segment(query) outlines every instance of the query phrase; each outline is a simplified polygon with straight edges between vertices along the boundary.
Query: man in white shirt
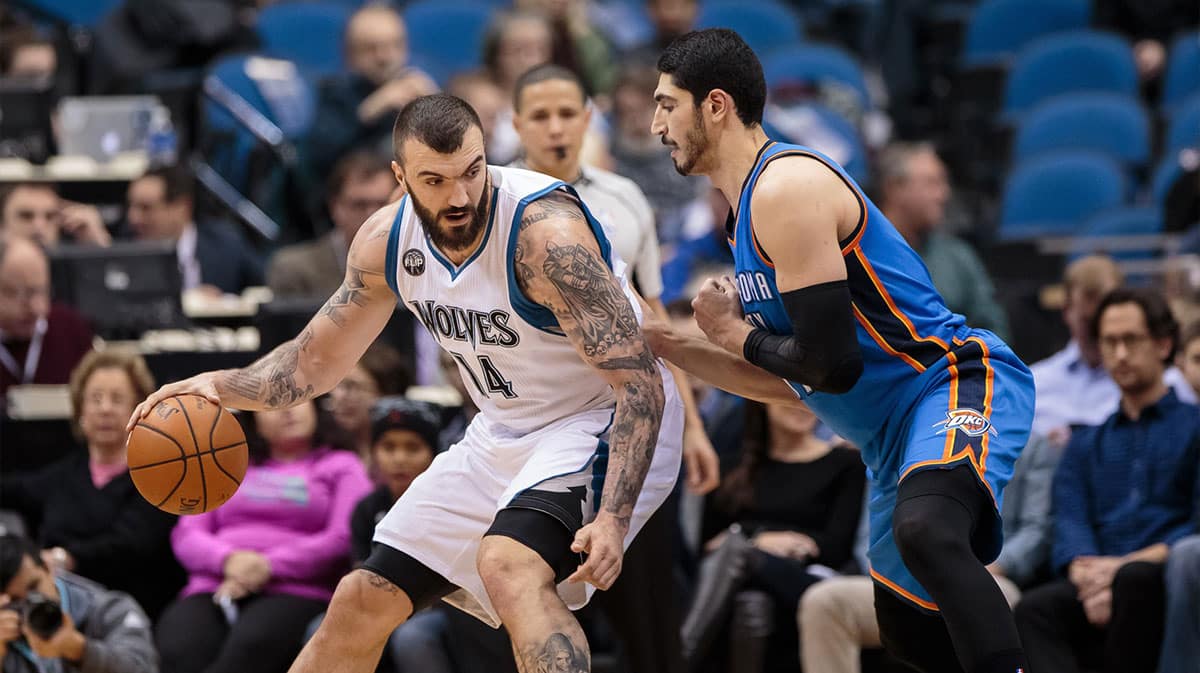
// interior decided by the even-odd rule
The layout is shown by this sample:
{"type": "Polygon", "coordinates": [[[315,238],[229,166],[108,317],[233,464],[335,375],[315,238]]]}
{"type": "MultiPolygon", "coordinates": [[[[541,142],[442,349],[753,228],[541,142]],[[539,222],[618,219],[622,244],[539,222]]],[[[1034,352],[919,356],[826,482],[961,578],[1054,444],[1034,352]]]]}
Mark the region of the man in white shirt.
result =
{"type": "MultiPolygon", "coordinates": [[[[1059,352],[1031,366],[1036,388],[1036,400],[1033,433],[1051,437],[1056,443],[1065,441],[1072,425],[1100,425],[1115,411],[1120,398],[1120,391],[1102,366],[1098,345],[1092,337],[1090,326],[1100,301],[1107,293],[1123,284],[1123,274],[1110,257],[1093,255],[1073,261],[1066,269],[1063,280],[1066,294],[1063,317],[1071,336],[1070,342],[1059,352]]],[[[1163,378],[1183,402],[1195,403],[1196,395],[1177,368],[1170,366],[1163,378]]]]}

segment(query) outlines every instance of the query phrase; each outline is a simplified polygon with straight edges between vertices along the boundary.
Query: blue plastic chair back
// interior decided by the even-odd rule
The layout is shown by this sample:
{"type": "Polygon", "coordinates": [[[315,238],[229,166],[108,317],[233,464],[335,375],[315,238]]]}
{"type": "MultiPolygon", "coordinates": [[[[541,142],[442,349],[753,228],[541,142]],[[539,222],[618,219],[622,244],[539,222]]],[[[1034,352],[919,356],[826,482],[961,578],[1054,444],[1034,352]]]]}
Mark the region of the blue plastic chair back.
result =
{"type": "Polygon", "coordinates": [[[801,19],[786,6],[769,1],[749,2],[733,0],[718,0],[702,3],[696,24],[698,28],[730,28],[739,34],[762,60],[776,50],[798,44],[802,41],[801,19]]]}
{"type": "Polygon", "coordinates": [[[1005,239],[1021,238],[1042,235],[1073,235],[1079,233],[1085,220],[1098,212],[1124,203],[1127,192],[1127,181],[1123,170],[1113,159],[1094,152],[1066,151],[1038,157],[1017,166],[1010,175],[1004,189],[998,234],[1005,239]]]}
{"type": "Polygon", "coordinates": [[[1091,91],[1104,91],[1137,97],[1139,82],[1129,42],[1115,35],[1093,31],[1077,31],[1039,39],[1019,53],[1010,71],[1006,85],[1004,111],[1011,117],[1027,111],[1040,102],[1063,93],[1091,91]]]}
{"type": "Polygon", "coordinates": [[[343,36],[345,28],[353,9],[345,5],[317,3],[286,3],[269,5],[258,16],[257,30],[263,53],[270,57],[291,60],[307,73],[316,76],[326,76],[342,71],[344,67],[343,48],[343,36]]]}
{"type": "Polygon", "coordinates": [[[1164,77],[1162,100],[1164,105],[1168,110],[1182,103],[1193,94],[1200,93],[1200,32],[1193,32],[1179,36],[1171,47],[1164,77]]]}
{"type": "Polygon", "coordinates": [[[1150,159],[1150,145],[1151,127],[1149,116],[1138,101],[1121,95],[1104,93],[1081,93],[1065,95],[1050,99],[1033,108],[1020,122],[1013,149],[1013,162],[1019,163],[1044,152],[1077,149],[1098,151],[1117,159],[1128,166],[1144,167],[1150,159]]]}
{"type": "Polygon", "coordinates": [[[1091,10],[1090,3],[1085,0],[988,0],[977,7],[969,20],[963,47],[963,65],[974,66],[1004,62],[1027,44],[1046,35],[1088,27],[1091,10]]]}
{"type": "Polygon", "coordinates": [[[778,50],[764,61],[764,74],[769,91],[794,82],[821,84],[827,82],[833,82],[846,87],[854,92],[861,108],[869,108],[870,96],[861,66],[854,57],[839,48],[827,46],[810,46],[798,45],[778,50]]]}
{"type": "Polygon", "coordinates": [[[481,46],[495,6],[480,2],[461,2],[447,3],[440,0],[420,0],[407,6],[403,12],[408,31],[411,63],[426,72],[444,87],[455,74],[477,68],[481,63],[481,46]]]}

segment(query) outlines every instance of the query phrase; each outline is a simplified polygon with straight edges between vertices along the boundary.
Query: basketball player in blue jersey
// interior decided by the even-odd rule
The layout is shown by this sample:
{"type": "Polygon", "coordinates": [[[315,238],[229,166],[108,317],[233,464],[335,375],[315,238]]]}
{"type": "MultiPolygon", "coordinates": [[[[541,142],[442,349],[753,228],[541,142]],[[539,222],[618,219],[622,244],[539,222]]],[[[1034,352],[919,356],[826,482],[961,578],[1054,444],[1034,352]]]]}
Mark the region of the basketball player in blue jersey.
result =
{"type": "Polygon", "coordinates": [[[234,409],[286,408],[327,392],[352,368],[391,316],[399,298],[455,361],[478,412],[461,440],[436,458],[377,525],[370,557],[339,583],[322,624],[291,668],[292,673],[367,673],[374,670],[391,632],[415,611],[443,598],[493,626],[506,625],[521,673],[590,671],[590,653],[582,629],[569,611],[585,605],[595,588],[608,589],[621,573],[624,549],[671,491],[679,471],[684,412],[671,373],[652,354],[643,336],[636,297],[623,278],[623,263],[611,249],[606,233],[570,185],[534,171],[486,165],[481,121],[469,104],[449,95],[416,98],[397,116],[392,169],[408,195],[367,219],[350,247],[345,281],[299,335],[246,368],[204,373],[158,390],[135,410],[130,426],[168,396],[192,392],[234,409]]]}
{"type": "Polygon", "coordinates": [[[1001,550],[1000,498],[1030,429],[1034,398],[1032,378],[1024,364],[992,333],[971,328],[946,308],[920,258],[837,164],[809,148],[770,141],[761,126],[766,90],[761,64],[746,43],[732,30],[714,29],[686,34],[669,45],[660,58],[653,131],[667,144],[679,173],[707,175],[733,208],[726,228],[735,259],[736,279],[708,280],[693,303],[697,320],[708,339],[682,336],[661,325],[647,332],[655,352],[725,390],[770,402],[801,399],[835,431],[860,447],[871,478],[869,559],[876,590],[876,609],[884,644],[894,655],[926,673],[1024,673],[1028,670],[1010,609],[985,567],[1001,550]]]}

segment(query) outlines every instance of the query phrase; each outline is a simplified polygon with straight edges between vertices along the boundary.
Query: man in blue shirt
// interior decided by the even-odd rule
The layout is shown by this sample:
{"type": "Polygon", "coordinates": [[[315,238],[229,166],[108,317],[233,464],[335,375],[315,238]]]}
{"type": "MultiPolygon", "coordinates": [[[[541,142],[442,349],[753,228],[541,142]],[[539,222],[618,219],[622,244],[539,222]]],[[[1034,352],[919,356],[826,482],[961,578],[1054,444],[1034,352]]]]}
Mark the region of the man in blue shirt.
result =
{"type": "Polygon", "coordinates": [[[1118,410],[1101,425],[1075,431],[1055,476],[1053,492],[1056,523],[1051,562],[1064,578],[1029,592],[1016,607],[1017,625],[1033,671],[1074,673],[1086,666],[1107,673],[1154,672],[1158,657],[1164,611],[1163,566],[1171,545],[1192,531],[1196,521],[1197,474],[1200,467],[1200,415],[1196,407],[1179,401],[1163,381],[1164,369],[1176,348],[1178,327],[1165,300],[1159,293],[1134,289],[1116,289],[1104,297],[1097,310],[1092,332],[1099,346],[1104,367],[1122,392],[1118,410]]]}

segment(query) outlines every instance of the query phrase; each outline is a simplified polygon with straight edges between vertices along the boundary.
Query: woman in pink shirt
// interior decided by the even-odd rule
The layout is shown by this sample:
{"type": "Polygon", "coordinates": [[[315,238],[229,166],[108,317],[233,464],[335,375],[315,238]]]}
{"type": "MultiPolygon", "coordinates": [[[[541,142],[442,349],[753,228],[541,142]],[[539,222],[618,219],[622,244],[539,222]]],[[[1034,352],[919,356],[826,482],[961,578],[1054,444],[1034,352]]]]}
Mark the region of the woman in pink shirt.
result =
{"type": "Polygon", "coordinates": [[[181,598],[165,610],[156,633],[164,673],[283,673],[300,650],[305,627],[311,619],[324,610],[339,578],[350,568],[350,513],[372,486],[360,461],[353,452],[338,450],[325,439],[330,422],[311,401],[290,409],[254,413],[252,422],[246,423],[252,462],[236,495],[220,508],[202,515],[182,517],[172,536],[173,549],[190,576],[181,598]]]}

